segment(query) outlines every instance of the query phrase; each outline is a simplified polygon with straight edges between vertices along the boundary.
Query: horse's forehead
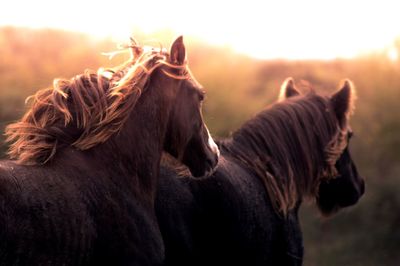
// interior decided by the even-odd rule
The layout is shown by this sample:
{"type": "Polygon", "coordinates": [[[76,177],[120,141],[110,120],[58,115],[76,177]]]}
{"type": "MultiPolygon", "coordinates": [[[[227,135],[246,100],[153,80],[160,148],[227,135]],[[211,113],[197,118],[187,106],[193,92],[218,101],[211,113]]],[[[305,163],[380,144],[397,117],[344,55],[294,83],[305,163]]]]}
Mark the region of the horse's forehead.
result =
{"type": "Polygon", "coordinates": [[[198,82],[198,81],[191,72],[189,68],[187,68],[187,79],[189,83],[192,86],[196,89],[200,91],[204,91],[204,87],[202,86],[200,82],[198,82]]]}

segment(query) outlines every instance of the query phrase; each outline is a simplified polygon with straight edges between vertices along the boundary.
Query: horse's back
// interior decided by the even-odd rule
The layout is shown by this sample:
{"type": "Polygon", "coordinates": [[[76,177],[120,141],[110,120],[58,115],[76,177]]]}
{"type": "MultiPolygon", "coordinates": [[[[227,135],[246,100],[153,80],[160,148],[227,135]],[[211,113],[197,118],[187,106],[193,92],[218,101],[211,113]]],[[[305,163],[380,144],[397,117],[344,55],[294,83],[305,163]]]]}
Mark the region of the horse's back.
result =
{"type": "Polygon", "coordinates": [[[51,164],[43,166],[29,166],[19,165],[11,161],[0,161],[0,265],[11,265],[161,265],[163,258],[163,245],[154,216],[138,199],[130,194],[129,186],[125,186],[122,190],[117,188],[110,177],[101,166],[93,167],[82,162],[65,160],[63,164],[55,165],[51,164]]]}
{"type": "Polygon", "coordinates": [[[0,170],[0,261],[8,265],[46,265],[69,264],[84,264],[88,257],[93,236],[96,232],[86,205],[82,203],[81,195],[77,192],[76,184],[57,174],[50,168],[46,171],[40,167],[18,165],[11,161],[0,161],[0,170]]]}

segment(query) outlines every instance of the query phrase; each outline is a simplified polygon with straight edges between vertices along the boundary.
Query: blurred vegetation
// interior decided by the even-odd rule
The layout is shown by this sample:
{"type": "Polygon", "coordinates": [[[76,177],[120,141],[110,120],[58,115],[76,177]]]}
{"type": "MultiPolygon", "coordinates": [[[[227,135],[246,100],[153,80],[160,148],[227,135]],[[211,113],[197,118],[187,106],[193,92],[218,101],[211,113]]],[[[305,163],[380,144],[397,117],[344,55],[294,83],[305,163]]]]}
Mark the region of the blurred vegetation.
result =
{"type": "MultiPolygon", "coordinates": [[[[204,112],[207,123],[214,135],[220,137],[227,136],[247,119],[267,105],[274,102],[278,95],[281,82],[288,76],[294,77],[301,90],[306,91],[310,86],[321,92],[332,93],[343,78],[351,78],[357,87],[358,99],[352,125],[356,137],[352,143],[352,153],[360,172],[367,179],[367,190],[365,195],[355,207],[347,209],[328,219],[320,217],[314,206],[303,207],[301,215],[304,234],[306,255],[305,266],[338,265],[400,265],[400,248],[400,115],[398,102],[400,98],[400,60],[390,60],[384,51],[350,60],[314,61],[286,61],[282,60],[268,61],[257,60],[235,53],[226,47],[212,47],[193,39],[186,39],[191,69],[196,77],[205,87],[208,95],[204,108],[204,112]]],[[[111,61],[100,53],[115,50],[116,45],[111,39],[93,39],[83,34],[52,30],[35,30],[7,27],[0,30],[0,128],[3,133],[5,125],[19,118],[24,111],[24,99],[40,88],[50,86],[54,78],[61,77],[70,78],[88,68],[110,67],[119,64],[128,57],[119,56],[111,61]]],[[[164,32],[148,36],[141,34],[136,35],[138,40],[153,38],[161,39],[165,47],[171,41],[173,34],[164,32]]],[[[2,136],[0,153],[4,158],[6,148],[2,136]]],[[[400,41],[396,50],[400,55],[400,41]]]]}

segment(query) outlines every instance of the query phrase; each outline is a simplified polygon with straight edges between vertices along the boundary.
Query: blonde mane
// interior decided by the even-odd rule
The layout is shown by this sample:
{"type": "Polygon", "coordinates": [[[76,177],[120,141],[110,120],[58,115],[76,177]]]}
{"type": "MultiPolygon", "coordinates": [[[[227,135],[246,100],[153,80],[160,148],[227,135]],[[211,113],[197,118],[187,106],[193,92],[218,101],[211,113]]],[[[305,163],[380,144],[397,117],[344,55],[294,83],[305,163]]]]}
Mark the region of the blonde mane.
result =
{"type": "MultiPolygon", "coordinates": [[[[26,99],[32,104],[20,121],[9,125],[6,129],[6,141],[11,143],[8,153],[11,159],[15,159],[22,164],[44,164],[53,158],[58,148],[70,145],[80,150],[86,150],[106,141],[114,134],[120,131],[142,93],[146,88],[147,82],[152,72],[162,64],[177,69],[186,69],[186,64],[177,66],[167,62],[168,54],[161,49],[145,49],[136,45],[131,47],[134,52],[132,59],[112,70],[99,69],[97,73],[89,70],[69,80],[63,79],[55,79],[52,87],[40,90],[26,99]]],[[[167,75],[176,79],[185,79],[188,72],[184,70],[182,75],[177,75],[161,70],[167,75]]]]}

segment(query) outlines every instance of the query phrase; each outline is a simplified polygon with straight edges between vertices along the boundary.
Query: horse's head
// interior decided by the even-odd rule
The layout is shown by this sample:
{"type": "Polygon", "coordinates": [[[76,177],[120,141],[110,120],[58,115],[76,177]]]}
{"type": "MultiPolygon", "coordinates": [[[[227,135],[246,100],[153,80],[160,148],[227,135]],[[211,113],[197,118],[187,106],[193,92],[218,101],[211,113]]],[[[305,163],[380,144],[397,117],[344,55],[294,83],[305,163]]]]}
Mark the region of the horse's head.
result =
{"type": "MultiPolygon", "coordinates": [[[[331,96],[327,98],[328,103],[326,112],[333,114],[336,130],[333,130],[333,137],[329,142],[328,148],[325,151],[325,159],[328,169],[324,172],[328,173],[328,178],[319,178],[319,186],[316,192],[316,202],[321,212],[325,215],[333,214],[341,208],[347,207],[355,204],[363,194],[365,185],[363,179],[359,174],[350,154],[349,143],[353,133],[350,128],[349,123],[349,118],[354,107],[355,90],[351,82],[346,80],[340,90],[331,96]]],[[[283,86],[281,91],[280,100],[300,95],[295,87],[292,79],[287,79],[283,86]]]]}
{"type": "Polygon", "coordinates": [[[186,165],[190,170],[193,176],[198,177],[208,175],[214,168],[218,162],[219,150],[217,146],[214,142],[203,120],[201,109],[205,94],[203,88],[195,79],[188,68],[186,60],[186,52],[182,37],[178,37],[171,46],[170,52],[166,60],[166,64],[162,65],[158,71],[163,83],[170,87],[169,92],[173,94],[170,98],[172,101],[168,120],[166,136],[163,149],[186,165]]]}
{"type": "MultiPolygon", "coordinates": [[[[320,184],[317,199],[317,204],[321,212],[326,215],[333,214],[341,208],[347,207],[355,204],[363,194],[365,186],[363,178],[359,175],[356,167],[351,157],[348,145],[345,149],[335,164],[338,174],[335,178],[327,180],[323,180],[320,184]]],[[[348,133],[348,140],[350,140],[352,134],[350,130],[348,133]]]]}
{"type": "Polygon", "coordinates": [[[348,124],[349,115],[353,107],[354,89],[350,81],[346,80],[341,89],[331,97],[331,102],[337,116],[340,128],[344,131],[343,137],[345,142],[345,146],[335,164],[337,174],[334,178],[326,180],[322,180],[319,187],[317,198],[317,204],[321,212],[326,215],[333,214],[341,208],[347,207],[355,204],[364,193],[365,186],[363,178],[359,175],[356,167],[351,157],[349,149],[349,144],[353,133],[348,124]]]}

